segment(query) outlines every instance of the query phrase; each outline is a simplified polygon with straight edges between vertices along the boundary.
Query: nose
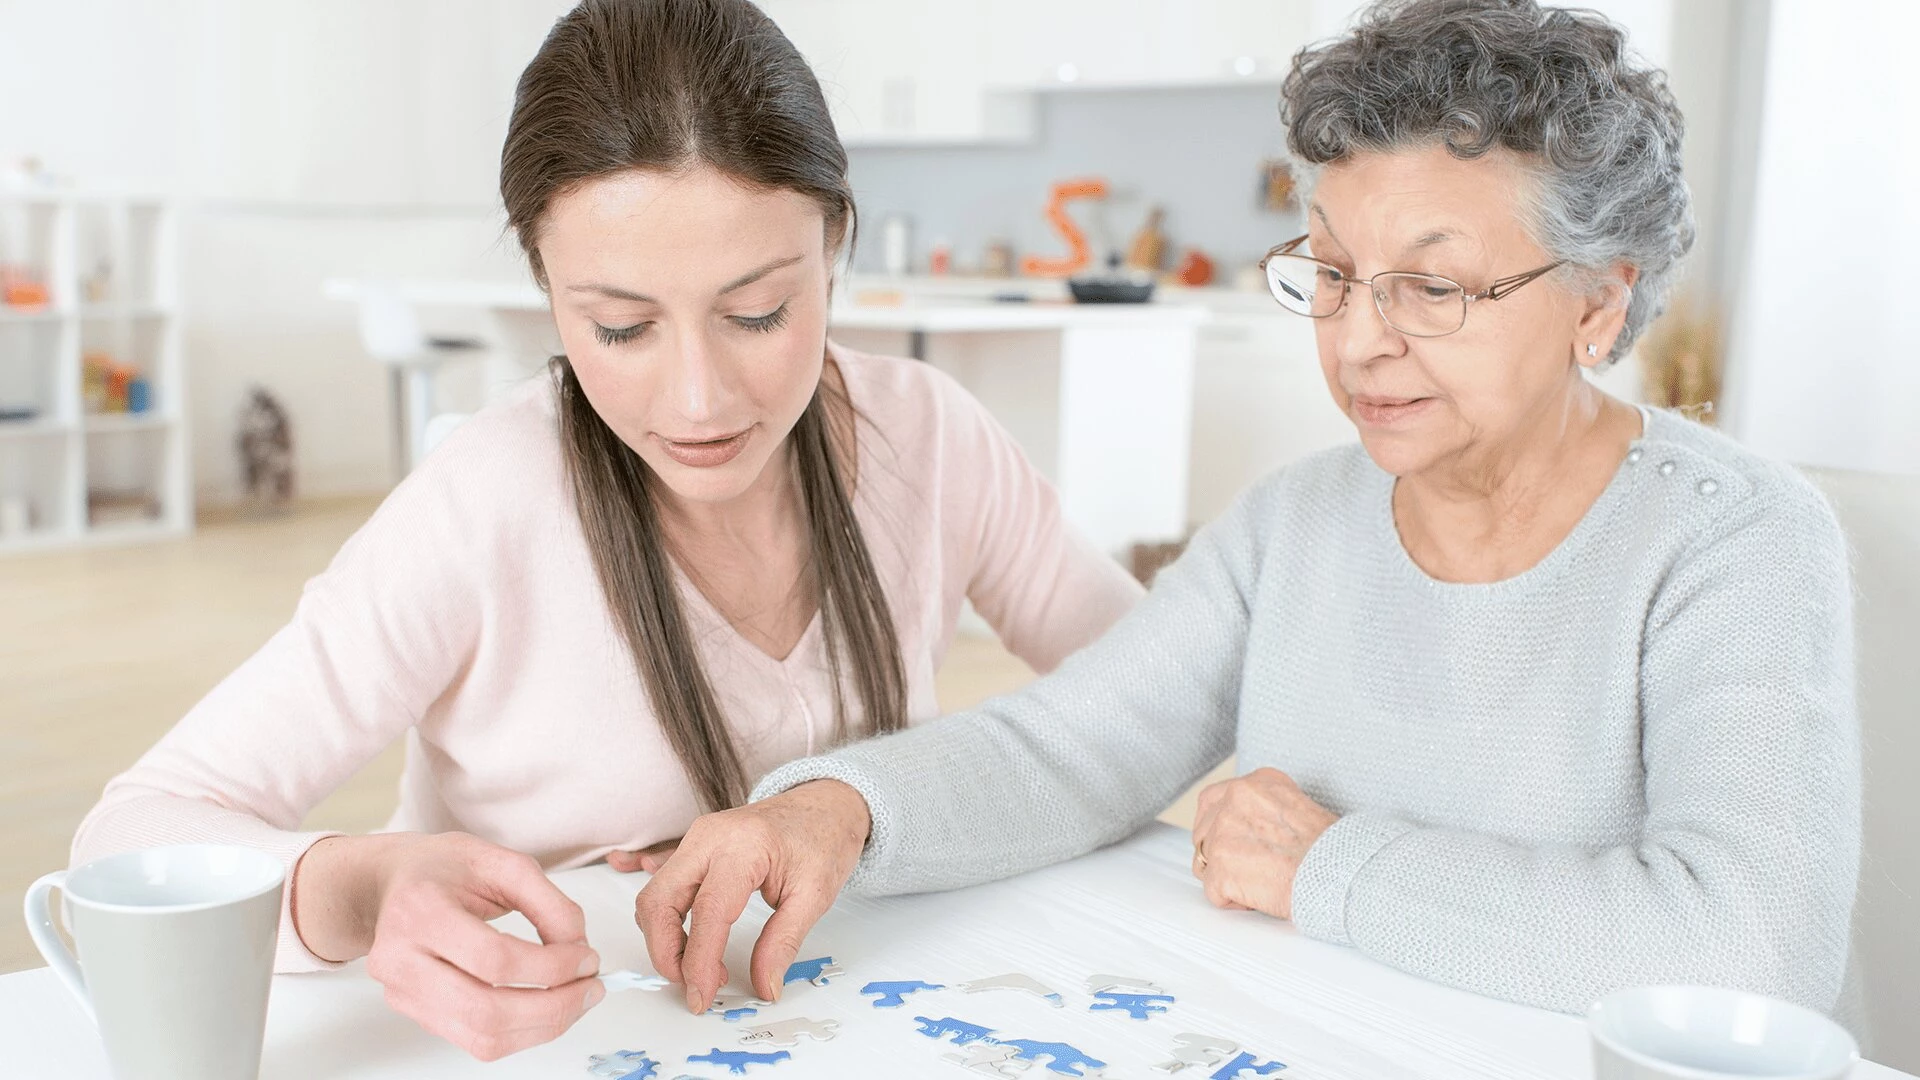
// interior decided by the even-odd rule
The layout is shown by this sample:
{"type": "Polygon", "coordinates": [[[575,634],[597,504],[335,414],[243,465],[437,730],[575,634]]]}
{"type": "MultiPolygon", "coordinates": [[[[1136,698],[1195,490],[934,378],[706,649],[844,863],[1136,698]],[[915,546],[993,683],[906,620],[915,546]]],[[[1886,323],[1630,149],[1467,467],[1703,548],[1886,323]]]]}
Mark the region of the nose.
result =
{"type": "Polygon", "coordinates": [[[1376,299],[1375,288],[1371,283],[1355,282],[1349,284],[1347,301],[1340,310],[1325,320],[1331,333],[1335,356],[1342,365],[1361,365],[1385,357],[1398,356],[1406,351],[1406,338],[1386,323],[1376,299]]]}
{"type": "Polygon", "coordinates": [[[719,415],[719,407],[725,398],[723,377],[719,367],[719,356],[701,328],[680,327],[675,330],[661,389],[680,417],[692,426],[710,422],[719,415]]]}

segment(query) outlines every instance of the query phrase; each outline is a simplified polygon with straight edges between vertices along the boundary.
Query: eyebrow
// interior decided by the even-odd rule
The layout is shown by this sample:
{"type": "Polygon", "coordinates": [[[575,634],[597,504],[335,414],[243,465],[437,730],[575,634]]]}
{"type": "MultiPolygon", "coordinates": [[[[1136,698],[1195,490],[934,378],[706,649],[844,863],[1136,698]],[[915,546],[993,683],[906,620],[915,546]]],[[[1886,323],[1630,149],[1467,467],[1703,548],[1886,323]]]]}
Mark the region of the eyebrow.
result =
{"type": "MultiPolygon", "coordinates": [[[[744,274],[725,285],[718,291],[722,295],[743,288],[778,270],[794,265],[803,260],[805,254],[798,254],[772,261],[744,274]]],[[[659,303],[653,297],[615,286],[597,283],[570,285],[566,291],[592,293],[614,299],[647,303],[659,303]]]]}

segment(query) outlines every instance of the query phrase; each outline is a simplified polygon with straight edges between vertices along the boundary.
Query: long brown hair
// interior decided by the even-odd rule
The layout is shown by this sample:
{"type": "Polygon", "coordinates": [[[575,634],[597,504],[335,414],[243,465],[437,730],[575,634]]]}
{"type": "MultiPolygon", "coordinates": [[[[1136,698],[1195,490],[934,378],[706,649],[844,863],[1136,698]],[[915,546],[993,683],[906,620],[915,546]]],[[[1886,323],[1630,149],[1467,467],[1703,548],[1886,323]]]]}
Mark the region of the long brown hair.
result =
{"type": "MultiPolygon", "coordinates": [[[[552,198],[593,177],[635,169],[677,171],[700,164],[759,188],[794,191],[816,200],[824,214],[828,255],[852,240],[856,218],[845,157],[818,84],[805,61],[775,25],[747,0],[586,0],[559,21],[520,78],[501,162],[501,191],[508,218],[543,288],[547,281],[537,248],[541,221],[552,198]]],[[[750,780],[688,630],[652,487],[658,479],[592,408],[565,356],[551,361],[564,453],[580,522],[601,584],[666,734],[704,807],[719,810],[745,801],[750,780]]],[[[870,733],[897,730],[906,720],[905,673],[896,631],[838,459],[854,442],[834,439],[828,411],[852,417],[850,402],[827,391],[825,379],[788,436],[807,522],[811,569],[835,698],[835,737],[850,732],[843,684],[849,669],[870,733]]]]}

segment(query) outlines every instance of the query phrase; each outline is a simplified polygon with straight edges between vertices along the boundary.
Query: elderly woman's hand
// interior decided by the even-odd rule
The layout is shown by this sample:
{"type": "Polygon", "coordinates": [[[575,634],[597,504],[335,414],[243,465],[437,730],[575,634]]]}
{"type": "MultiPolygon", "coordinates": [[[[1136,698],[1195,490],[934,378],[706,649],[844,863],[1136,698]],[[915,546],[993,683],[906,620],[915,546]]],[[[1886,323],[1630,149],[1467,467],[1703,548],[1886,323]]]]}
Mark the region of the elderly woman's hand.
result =
{"type": "Polygon", "coordinates": [[[1295,874],[1310,848],[1339,818],[1306,795],[1292,778],[1275,768],[1261,768],[1242,776],[1211,785],[1200,792],[1194,833],[1193,873],[1204,885],[1208,901],[1224,909],[1254,909],[1282,919],[1290,919],[1295,874]]]}
{"type": "Polygon", "coordinates": [[[750,982],[757,996],[777,1002],[784,976],[812,927],[831,906],[859,860],[871,828],[868,806],[857,790],[839,781],[818,779],[756,803],[699,818],[636,899],[636,922],[643,933],[656,971],[683,986],[690,1012],[703,1013],[730,978],[724,959],[731,929],[756,891],[773,907],[750,957],[750,982]]]}

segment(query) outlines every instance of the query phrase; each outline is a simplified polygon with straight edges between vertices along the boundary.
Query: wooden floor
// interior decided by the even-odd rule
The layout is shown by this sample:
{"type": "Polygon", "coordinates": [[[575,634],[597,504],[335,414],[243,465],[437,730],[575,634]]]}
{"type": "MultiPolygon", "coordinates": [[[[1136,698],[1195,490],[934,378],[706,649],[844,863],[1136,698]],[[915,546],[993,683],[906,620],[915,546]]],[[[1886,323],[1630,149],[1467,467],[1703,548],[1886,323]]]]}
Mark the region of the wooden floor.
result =
{"type": "MultiPolygon", "coordinates": [[[[212,686],[286,621],[307,578],[318,572],[373,509],[375,500],[355,500],[304,503],[291,514],[273,519],[205,518],[190,539],[147,546],[0,559],[0,973],[41,964],[17,916],[25,887],[40,874],[66,866],[71,835],[107,780],[130,764],[212,686]]],[[[937,691],[945,709],[962,708],[1025,683],[1032,673],[992,640],[960,637],[939,674],[937,691]]],[[[398,743],[313,811],[307,826],[361,832],[380,827],[394,806],[400,756],[398,743]]],[[[1189,823],[1191,794],[1167,813],[1168,820],[1189,823]]]]}

